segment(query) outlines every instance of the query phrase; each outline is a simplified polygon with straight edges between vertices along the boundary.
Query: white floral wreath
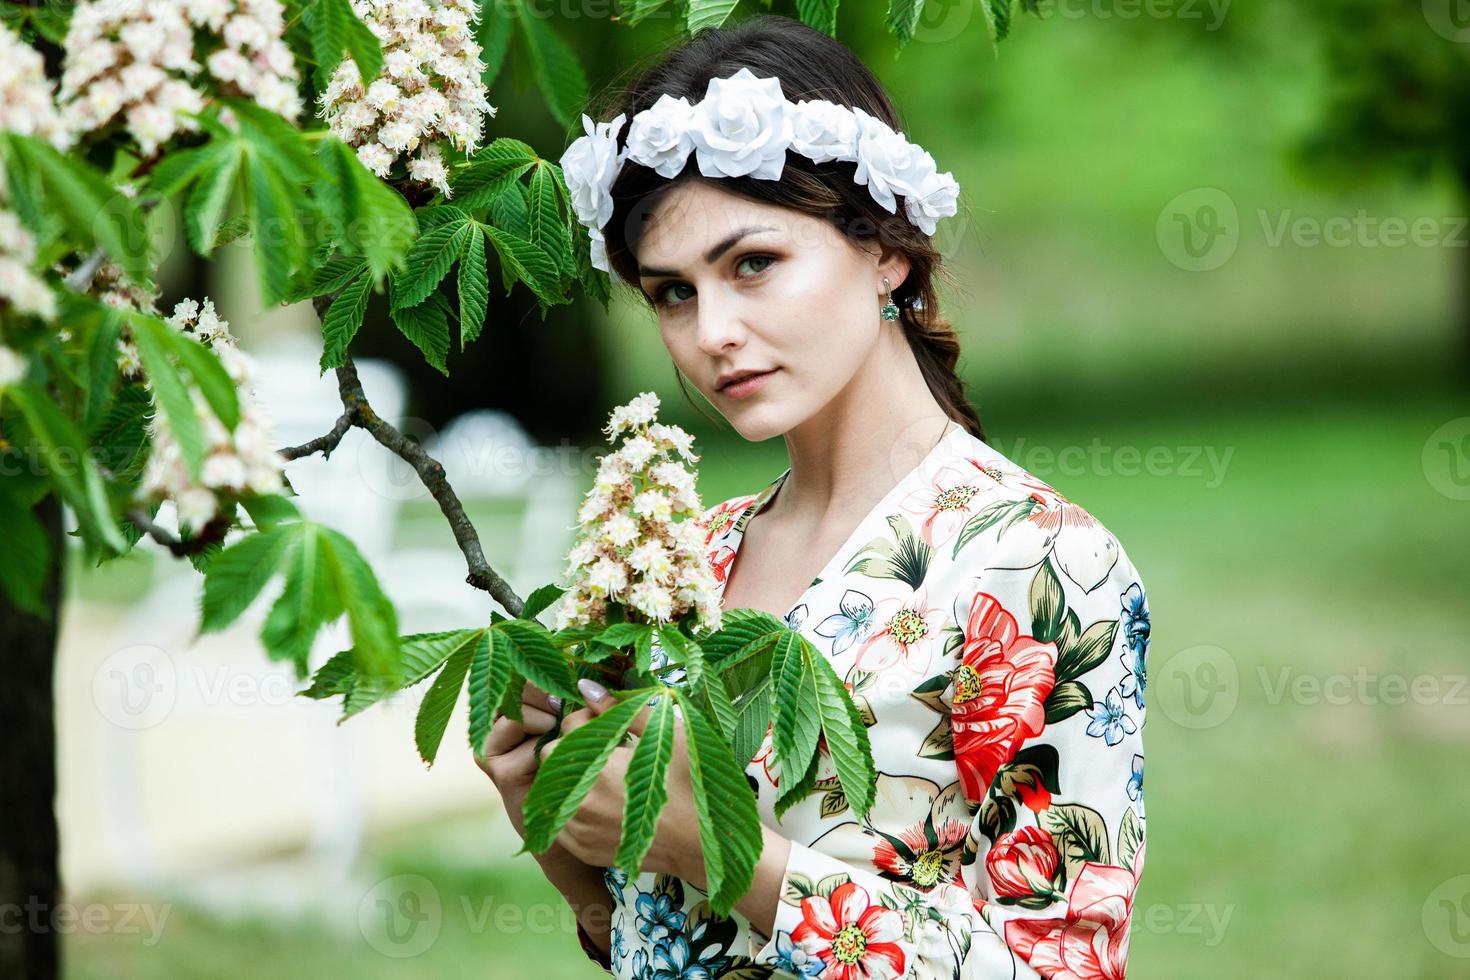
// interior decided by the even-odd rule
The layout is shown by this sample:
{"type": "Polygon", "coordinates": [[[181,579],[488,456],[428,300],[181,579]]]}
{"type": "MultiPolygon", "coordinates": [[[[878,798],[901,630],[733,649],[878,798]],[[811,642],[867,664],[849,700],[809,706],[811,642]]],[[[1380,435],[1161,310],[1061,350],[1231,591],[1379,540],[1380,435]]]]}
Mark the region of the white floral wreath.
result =
{"type": "Polygon", "coordinates": [[[608,263],[603,228],[612,215],[611,187],[627,158],[671,179],[681,172],[692,149],[702,176],[781,179],[788,148],[819,163],[838,160],[858,163],[854,177],[889,213],[897,213],[896,195],[903,196],[906,217],[926,234],[933,235],[938,219],[956,214],[959,187],[950,172],[939,173],[932,155],[862,109],[820,100],[787,101],[777,78],[759,78],[744,66],[727,78],[711,78],[705,96],[698,104],[663,93],[654,105],[634,115],[622,153],[616,143],[627,114],[599,124],[583,113],[584,135],[572,142],[559,161],[579,221],[589,230],[591,263],[617,280],[608,263]]]}

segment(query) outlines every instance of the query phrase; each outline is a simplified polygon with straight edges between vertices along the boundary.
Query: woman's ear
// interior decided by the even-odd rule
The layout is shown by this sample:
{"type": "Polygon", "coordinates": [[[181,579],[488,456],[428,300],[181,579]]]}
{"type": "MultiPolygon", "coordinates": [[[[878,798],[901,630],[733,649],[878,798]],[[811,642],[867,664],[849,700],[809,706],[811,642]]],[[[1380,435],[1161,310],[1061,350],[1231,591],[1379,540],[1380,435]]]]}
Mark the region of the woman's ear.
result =
{"type": "Polygon", "coordinates": [[[877,273],[880,278],[879,284],[881,287],[881,278],[885,277],[889,280],[890,288],[896,291],[905,280],[911,269],[911,263],[907,255],[900,250],[887,247],[883,247],[879,259],[877,273]]]}

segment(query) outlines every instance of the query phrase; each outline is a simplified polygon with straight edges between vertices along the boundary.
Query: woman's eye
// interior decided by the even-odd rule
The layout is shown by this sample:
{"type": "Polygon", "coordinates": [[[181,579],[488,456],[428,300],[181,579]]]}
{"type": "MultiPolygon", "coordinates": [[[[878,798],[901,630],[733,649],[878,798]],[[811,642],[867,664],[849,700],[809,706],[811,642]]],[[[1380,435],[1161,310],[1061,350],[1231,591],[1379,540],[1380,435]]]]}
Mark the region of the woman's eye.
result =
{"type": "MultiPolygon", "coordinates": [[[[674,290],[681,289],[692,289],[687,283],[671,283],[656,290],[654,297],[655,304],[665,306],[676,306],[681,304],[682,300],[671,295],[674,290]]],[[[774,260],[774,256],[766,255],[749,255],[741,258],[737,264],[737,269],[743,268],[747,262],[763,263],[760,267],[752,270],[749,274],[753,276],[764,272],[774,260]]]]}
{"type": "MultiPolygon", "coordinates": [[[[762,255],[750,255],[742,258],[739,264],[743,265],[747,261],[768,262],[772,261],[772,256],[762,255]]],[[[754,270],[757,273],[764,270],[765,266],[760,269],[754,270]]]]}
{"type": "Polygon", "coordinates": [[[675,290],[689,288],[687,284],[679,283],[674,283],[661,288],[655,293],[655,301],[661,305],[677,305],[677,303],[671,303],[671,298],[670,294],[675,290]]]}

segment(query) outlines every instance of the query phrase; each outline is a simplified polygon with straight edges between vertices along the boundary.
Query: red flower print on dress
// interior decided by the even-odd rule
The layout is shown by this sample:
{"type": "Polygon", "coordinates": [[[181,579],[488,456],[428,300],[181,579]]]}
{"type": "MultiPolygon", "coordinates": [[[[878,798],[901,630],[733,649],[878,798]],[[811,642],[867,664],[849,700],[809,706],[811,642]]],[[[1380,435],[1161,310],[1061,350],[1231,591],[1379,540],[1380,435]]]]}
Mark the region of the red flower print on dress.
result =
{"type": "Polygon", "coordinates": [[[926,893],[959,880],[974,809],[965,801],[958,782],[943,786],[919,776],[879,773],[873,804],[865,822],[847,821],[822,834],[812,846],[874,870],[885,878],[926,893]]]}
{"type": "Polygon", "coordinates": [[[931,668],[933,647],[944,616],[941,607],[930,605],[925,587],[921,587],[906,598],[889,597],[877,601],[870,616],[876,629],[858,648],[854,662],[861,671],[881,672],[901,663],[907,671],[926,676],[931,668]]]}
{"type": "Polygon", "coordinates": [[[802,920],[792,931],[792,941],[810,954],[821,958],[826,967],[819,976],[824,980],[894,980],[906,972],[906,956],[898,942],[903,932],[902,916],[896,911],[875,903],[863,887],[850,881],[836,887],[829,899],[818,895],[807,897],[801,902],[802,920]]]}
{"type": "Polygon", "coordinates": [[[1001,834],[987,854],[985,864],[994,892],[998,898],[1037,908],[1043,908],[1064,896],[1056,891],[1056,878],[1061,859],[1052,835],[1034,826],[1028,826],[1017,831],[1001,834]]]}
{"type": "Polygon", "coordinates": [[[1129,929],[1133,899],[1143,864],[1144,846],[1141,842],[1134,856],[1132,869],[1088,862],[1082,866],[1068,892],[1066,918],[1011,920],[1005,926],[1006,942],[1034,969],[1050,980],[1124,980],[1129,948],[1129,929]]]}
{"type": "Polygon", "coordinates": [[[728,545],[722,545],[708,555],[709,564],[714,573],[717,585],[723,586],[726,582],[730,568],[736,554],[735,550],[728,545]]]}
{"type": "Polygon", "coordinates": [[[980,487],[973,481],[974,474],[958,467],[947,465],[939,470],[923,485],[910,492],[900,504],[904,511],[918,518],[920,536],[932,548],[940,548],[953,540],[975,512],[977,499],[980,495],[980,487]]]}
{"type": "Polygon", "coordinates": [[[758,495],[752,494],[725,501],[696,518],[696,524],[706,531],[705,544],[709,545],[715,537],[727,530],[758,495]]]}
{"type": "Polygon", "coordinates": [[[965,623],[961,662],[953,671],[951,721],[955,757],[966,798],[981,803],[1000,767],[1015,754],[1026,740],[1041,733],[1045,723],[1044,703],[1055,684],[1056,644],[1020,634],[1015,617],[1005,610],[996,598],[983,592],[975,594],[965,623]]]}

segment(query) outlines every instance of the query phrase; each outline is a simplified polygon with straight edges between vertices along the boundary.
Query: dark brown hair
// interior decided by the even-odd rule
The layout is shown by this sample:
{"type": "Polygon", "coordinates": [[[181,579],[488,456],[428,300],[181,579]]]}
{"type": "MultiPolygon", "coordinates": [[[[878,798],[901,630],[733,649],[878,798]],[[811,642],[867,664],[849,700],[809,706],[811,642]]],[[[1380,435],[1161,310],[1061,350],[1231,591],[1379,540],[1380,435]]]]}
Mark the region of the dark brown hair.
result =
{"type": "MultiPolygon", "coordinates": [[[[682,181],[718,181],[719,189],[827,220],[854,241],[873,241],[906,254],[911,272],[892,292],[900,311],[899,323],[931,392],[947,414],[982,441],[987,437],[955,368],[959,355],[959,339],[948,321],[939,316],[935,277],[948,279],[932,239],[907,220],[902,208],[890,215],[854,177],[854,161],[814,162],[800,153],[788,152],[780,181],[752,177],[704,178],[692,156],[678,175],[670,180],[633,161],[626,161],[612,187],[613,214],[604,229],[609,265],[628,284],[637,284],[640,269],[633,254],[646,217],[661,196],[682,181]]],[[[629,121],[665,93],[697,103],[704,97],[710,78],[730,76],[744,66],[758,77],[778,77],[784,96],[791,101],[822,99],[863,110],[901,133],[905,129],[890,98],[869,68],[847,46],[799,21],[779,15],[760,14],[728,27],[703,29],[675,47],[658,52],[652,66],[635,66],[632,84],[603,93],[594,119],[605,121],[624,113],[629,121]]],[[[627,123],[617,137],[619,152],[626,145],[627,123]]],[[[640,297],[651,304],[650,298],[634,285],[640,297]]],[[[688,398],[682,375],[677,376],[688,398]]]]}

